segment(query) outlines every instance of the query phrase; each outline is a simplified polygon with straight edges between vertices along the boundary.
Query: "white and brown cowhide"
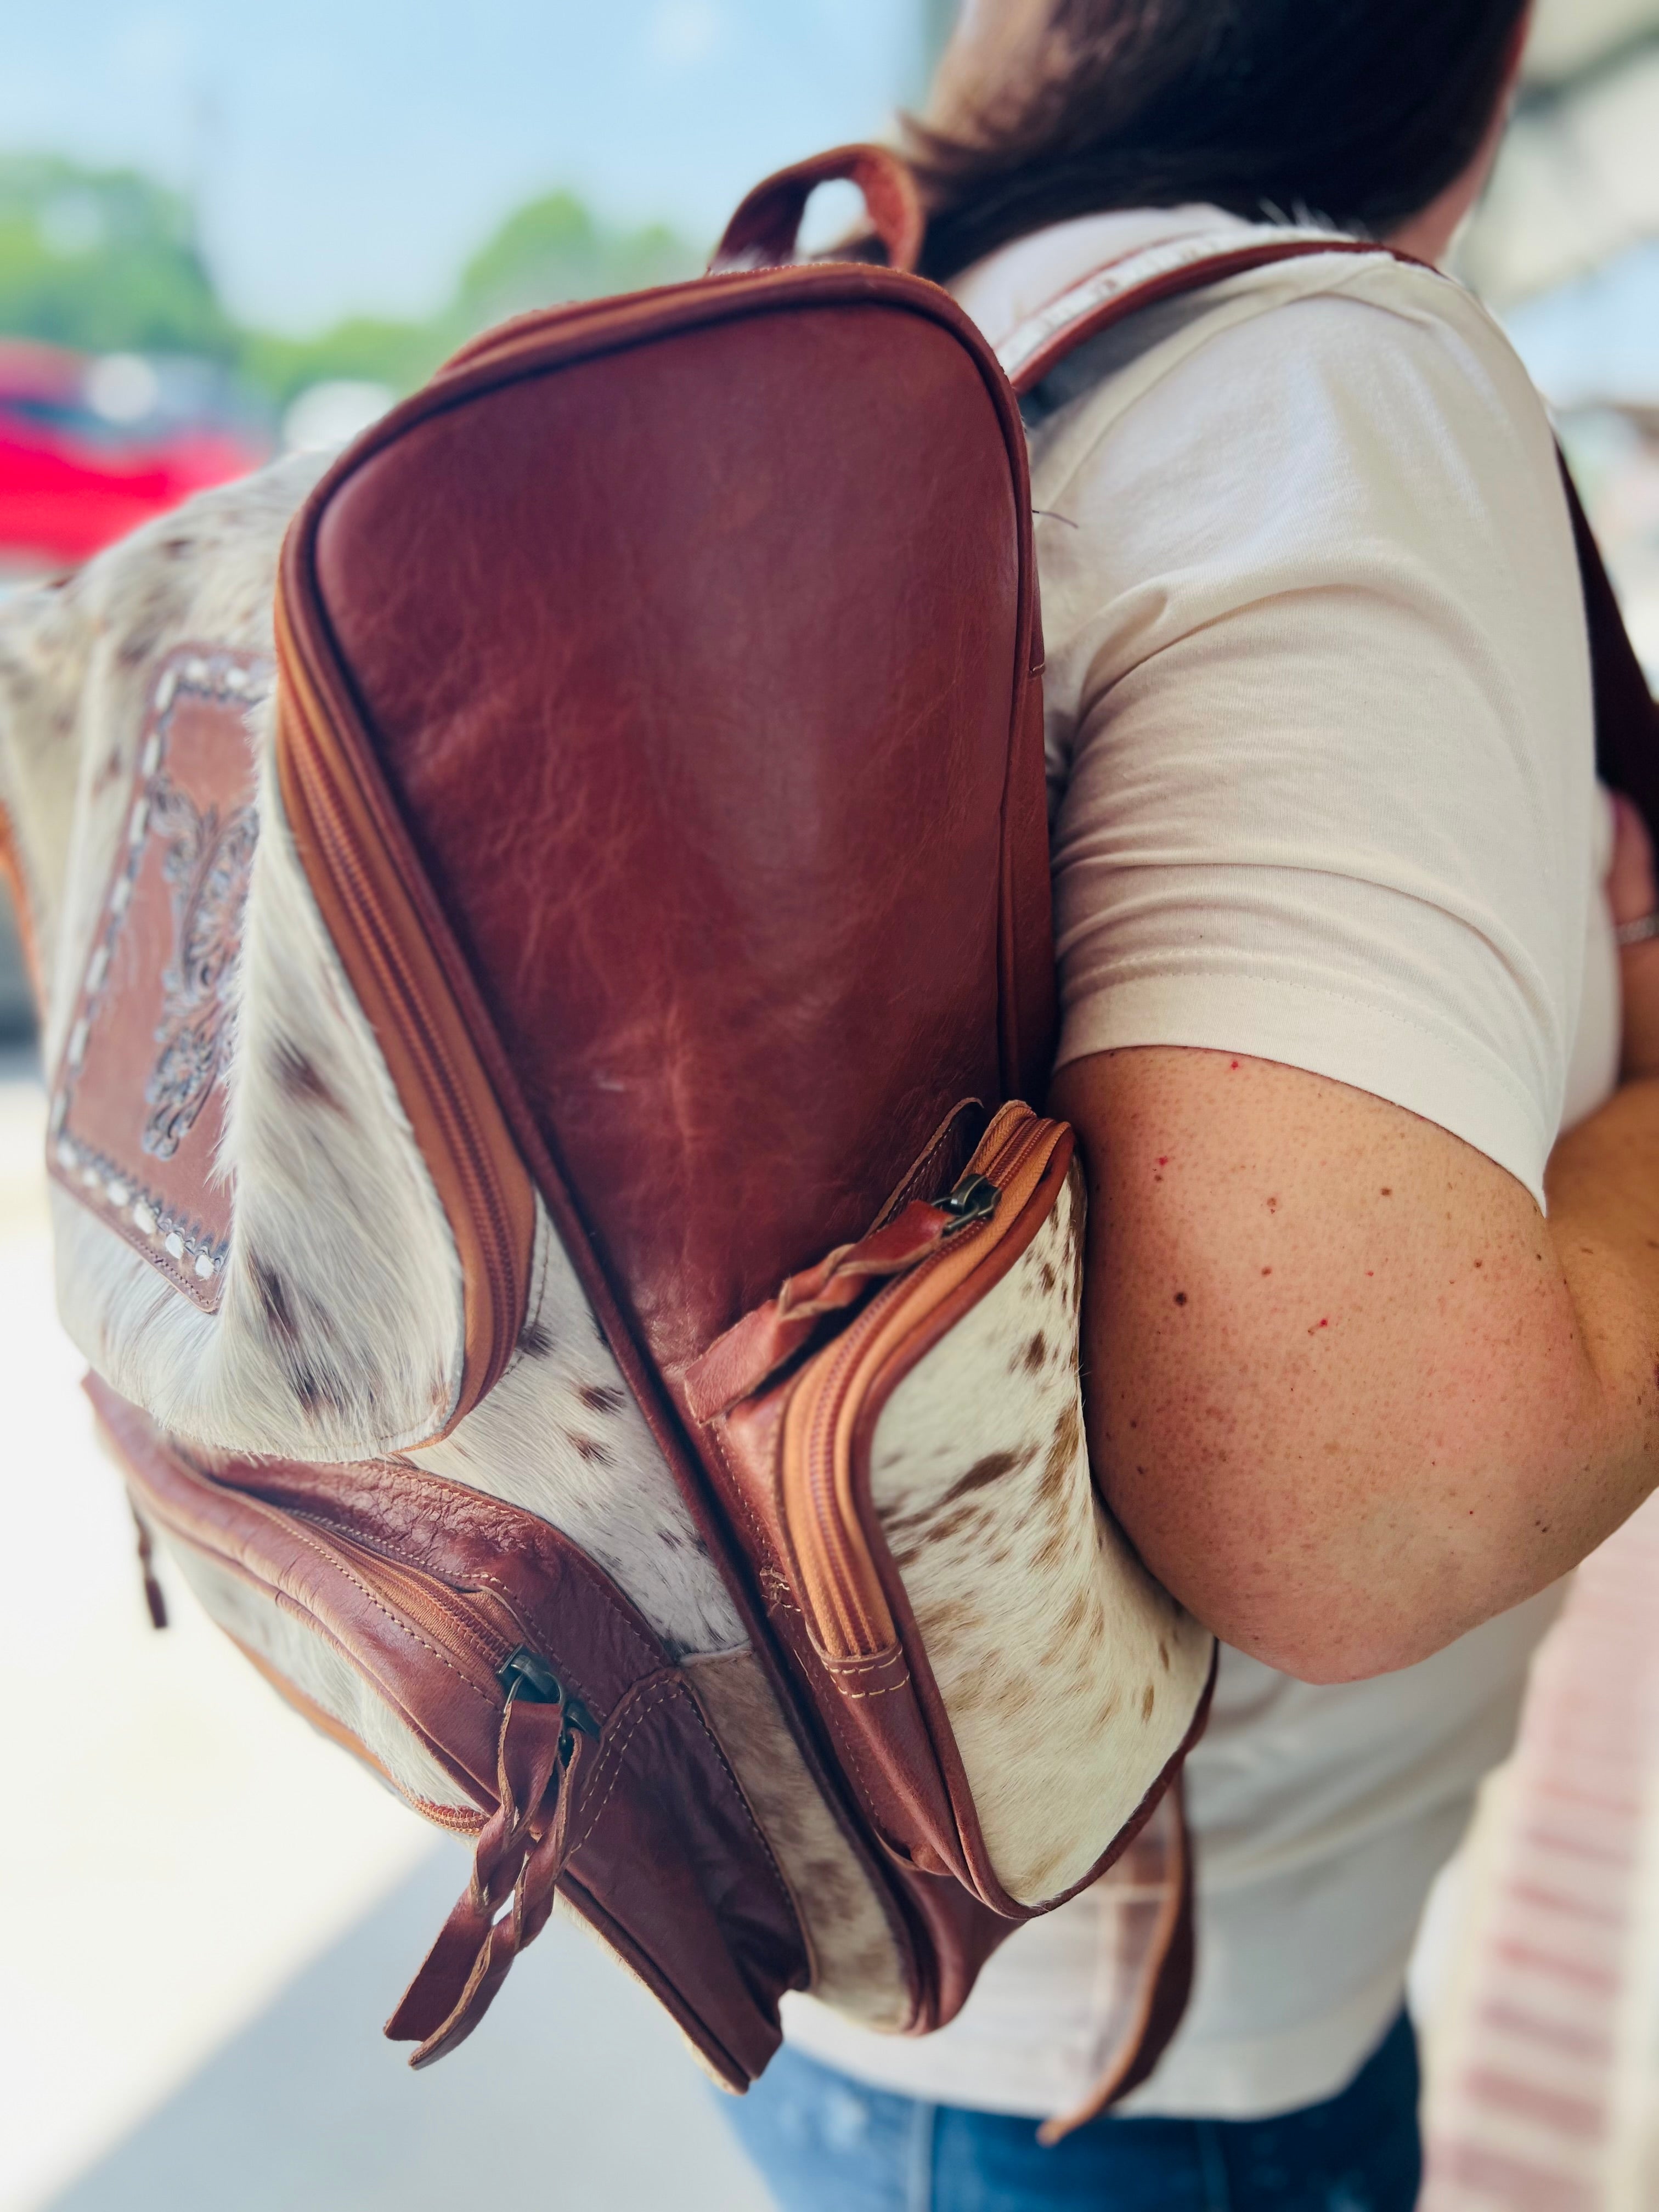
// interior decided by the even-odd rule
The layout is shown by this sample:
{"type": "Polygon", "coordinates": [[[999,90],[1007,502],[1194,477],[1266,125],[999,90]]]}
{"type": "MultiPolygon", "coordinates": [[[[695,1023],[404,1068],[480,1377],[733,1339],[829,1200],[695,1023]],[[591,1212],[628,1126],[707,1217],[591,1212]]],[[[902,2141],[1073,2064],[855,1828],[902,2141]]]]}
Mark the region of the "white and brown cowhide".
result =
{"type": "Polygon", "coordinates": [[[879,1415],[870,1455],[872,1498],[903,1581],[968,1777],[992,1863],[1012,1897],[1032,1906],[1060,1896],[1085,1877],[1185,1739],[1209,1674],[1212,1640],[1146,1573],[1095,1492],[1085,1445],[1078,1359],[1085,1197],[1081,1170],[1074,1165],[1046,1223],[1008,1273],[904,1377],[879,1415]]]}

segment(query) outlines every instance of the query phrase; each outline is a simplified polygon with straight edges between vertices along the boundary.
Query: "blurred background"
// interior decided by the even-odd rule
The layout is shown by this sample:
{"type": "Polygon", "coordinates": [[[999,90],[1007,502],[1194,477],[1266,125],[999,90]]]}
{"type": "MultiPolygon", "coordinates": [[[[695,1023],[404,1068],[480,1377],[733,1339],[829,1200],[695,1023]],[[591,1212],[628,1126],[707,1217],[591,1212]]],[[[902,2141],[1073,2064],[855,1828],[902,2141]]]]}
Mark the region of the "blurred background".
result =
{"type": "MultiPolygon", "coordinates": [[[[556,1925],[513,1977],[484,2034],[417,2081],[377,2030],[463,1878],[461,1859],[288,1713],[171,1583],[175,1627],[149,1632],[119,1486],[94,1448],[74,1354],[52,1319],[40,1153],[44,1111],[15,935],[0,905],[0,1329],[10,1385],[8,1601],[0,1609],[0,1765],[12,1780],[0,1841],[0,2212],[275,2212],[448,2206],[463,2190],[530,2188],[545,2207],[759,2212],[763,2202],[671,2028],[580,1937],[556,1925]]],[[[877,134],[924,88],[953,0],[294,0],[276,12],[176,0],[85,0],[74,9],[9,10],[0,82],[0,594],[75,564],[147,516],[283,451],[353,435],[477,328],[525,308],[692,273],[743,190],[769,168],[836,141],[877,134]]],[[[1431,1905],[1413,1980],[1427,2045],[1433,2211],[1659,2212],[1659,1525],[1647,1514],[1592,1564],[1539,1665],[1523,1738],[1431,1905]]],[[[1464,246],[1464,272],[1502,317],[1556,411],[1650,674],[1659,668],[1659,0],[1542,0],[1521,107],[1493,189],[1464,246]]]]}

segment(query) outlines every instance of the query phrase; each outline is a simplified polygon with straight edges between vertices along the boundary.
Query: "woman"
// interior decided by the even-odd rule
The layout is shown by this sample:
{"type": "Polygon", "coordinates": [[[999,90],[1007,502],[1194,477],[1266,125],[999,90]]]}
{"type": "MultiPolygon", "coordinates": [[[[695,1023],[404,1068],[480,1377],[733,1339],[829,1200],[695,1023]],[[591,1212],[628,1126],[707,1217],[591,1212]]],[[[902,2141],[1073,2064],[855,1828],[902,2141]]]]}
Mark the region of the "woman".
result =
{"type": "MultiPolygon", "coordinates": [[[[1406,2211],[1419,2180],[1416,2056],[1401,1990],[1424,1897],[1512,1735],[1528,1658],[1554,1611],[1553,1588],[1659,1480],[1651,1348],[1659,1328],[1659,982],[1651,941],[1623,952],[1625,1088],[1619,1091],[1621,975],[1605,884],[1614,816],[1595,784],[1584,618],[1567,514],[1545,413],[1498,329],[1461,289],[1414,265],[1330,256],[1265,270],[1139,315],[1068,361],[1029,408],[1046,624],[1054,878],[1064,1017],[1054,1103],[1082,1135],[1094,1187],[1085,1346],[1096,1468],[1127,1532],[1170,1588],[1224,1640],[1213,1719],[1187,1771],[1198,1873],[1199,1970],[1191,2009],[1160,2069],[1115,2112],[1044,2149],[1034,2123],[1085,2101],[1097,2061],[1095,1984],[1113,1942],[1110,1905],[1090,1893],[1012,1938],[951,2028],[896,2046],[797,2002],[786,2053],[734,2118],[783,2206],[970,2212],[1070,2205],[1406,2211]]],[[[1525,0],[981,0],[951,51],[915,158],[931,212],[924,262],[996,339],[1095,269],[1152,241],[1201,234],[1234,241],[1288,216],[1443,258],[1495,155],[1525,32],[1525,0]]],[[[1613,899],[1624,922],[1654,906],[1645,839],[1623,814],[1613,899]]]]}

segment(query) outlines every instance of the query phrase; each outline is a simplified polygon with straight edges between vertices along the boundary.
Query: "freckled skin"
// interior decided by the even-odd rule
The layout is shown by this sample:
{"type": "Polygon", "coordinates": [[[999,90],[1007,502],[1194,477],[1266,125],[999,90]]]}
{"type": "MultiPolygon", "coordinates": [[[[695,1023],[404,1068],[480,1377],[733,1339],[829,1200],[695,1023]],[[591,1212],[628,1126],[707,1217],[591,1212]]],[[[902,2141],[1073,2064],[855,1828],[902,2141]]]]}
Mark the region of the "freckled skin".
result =
{"type": "Polygon", "coordinates": [[[1051,1107],[1078,1127],[1091,1194],[1084,1322],[1085,1382],[1093,1461],[1109,1500],[1150,1567],[1199,1619],[1233,1644],[1309,1680],[1352,1680],[1413,1663],[1556,1579],[1601,1541],[1659,1480],[1659,1079],[1629,1086],[1556,1149],[1548,1223],[1518,1181],[1445,1131],[1366,1093],[1273,1063],[1181,1048],[1142,1048],[1097,1055],[1062,1069],[1051,1107]]]}

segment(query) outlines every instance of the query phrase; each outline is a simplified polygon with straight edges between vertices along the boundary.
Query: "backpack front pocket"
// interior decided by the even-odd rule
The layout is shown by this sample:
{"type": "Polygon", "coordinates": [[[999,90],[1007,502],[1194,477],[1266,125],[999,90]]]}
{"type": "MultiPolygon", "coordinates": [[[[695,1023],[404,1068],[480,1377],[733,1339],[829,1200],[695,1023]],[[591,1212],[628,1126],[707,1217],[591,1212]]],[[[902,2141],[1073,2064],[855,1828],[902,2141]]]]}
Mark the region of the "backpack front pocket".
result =
{"type": "Polygon", "coordinates": [[[775,1618],[833,1695],[825,1718],[863,1784],[867,1808],[890,1844],[923,1871],[950,1871],[996,1911],[1019,1917],[1057,1904],[1109,1865],[1151,1810],[1197,1730],[1212,1668],[1213,1641],[1146,1573],[1095,1490],[1085,1436],[1078,1359],[1085,1195],[1070,1129],[1013,1103],[998,1114],[955,1189],[866,1241],[926,1243],[926,1212],[941,1217],[926,1255],[908,1262],[792,1375],[721,1413],[716,1424],[729,1468],[775,1552],[775,1618]]]}

